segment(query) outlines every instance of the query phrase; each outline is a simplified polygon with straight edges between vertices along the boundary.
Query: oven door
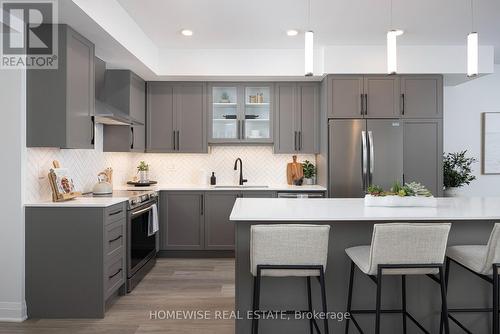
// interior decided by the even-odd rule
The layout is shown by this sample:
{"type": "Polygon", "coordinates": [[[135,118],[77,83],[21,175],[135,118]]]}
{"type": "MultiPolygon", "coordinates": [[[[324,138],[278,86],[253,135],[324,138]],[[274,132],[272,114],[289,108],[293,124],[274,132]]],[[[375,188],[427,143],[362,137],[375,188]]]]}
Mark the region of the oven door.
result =
{"type": "Polygon", "coordinates": [[[128,270],[127,275],[129,278],[135,274],[140,268],[156,254],[156,234],[149,236],[149,229],[150,219],[152,219],[152,205],[157,202],[149,202],[149,203],[130,211],[129,216],[127,229],[128,241],[127,261],[128,265],[128,270]]]}

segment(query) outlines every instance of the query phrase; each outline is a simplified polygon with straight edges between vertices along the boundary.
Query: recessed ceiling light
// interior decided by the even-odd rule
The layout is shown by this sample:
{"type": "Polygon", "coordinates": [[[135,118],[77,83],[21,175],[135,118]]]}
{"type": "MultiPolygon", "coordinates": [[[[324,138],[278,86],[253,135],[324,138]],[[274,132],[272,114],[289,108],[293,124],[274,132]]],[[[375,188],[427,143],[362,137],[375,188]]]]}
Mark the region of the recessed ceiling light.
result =
{"type": "Polygon", "coordinates": [[[294,29],[290,29],[292,30],[287,30],[287,36],[294,37],[292,36],[296,36],[298,35],[298,31],[294,29]]]}
{"type": "Polygon", "coordinates": [[[181,29],[181,34],[185,36],[191,36],[193,35],[193,31],[188,29],[183,29],[182,31],[181,29]]]}

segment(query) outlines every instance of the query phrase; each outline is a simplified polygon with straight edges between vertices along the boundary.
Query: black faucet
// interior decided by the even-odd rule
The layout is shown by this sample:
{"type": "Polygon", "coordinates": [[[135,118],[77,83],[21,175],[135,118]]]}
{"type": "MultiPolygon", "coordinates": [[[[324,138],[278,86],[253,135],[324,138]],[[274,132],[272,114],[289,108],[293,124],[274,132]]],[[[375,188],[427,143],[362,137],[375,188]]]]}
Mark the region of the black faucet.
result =
{"type": "Polygon", "coordinates": [[[243,173],[242,162],[241,158],[237,158],[235,161],[234,168],[234,170],[237,170],[238,160],[240,163],[240,167],[239,184],[240,186],[244,184],[244,182],[247,182],[247,180],[243,178],[243,173]]]}

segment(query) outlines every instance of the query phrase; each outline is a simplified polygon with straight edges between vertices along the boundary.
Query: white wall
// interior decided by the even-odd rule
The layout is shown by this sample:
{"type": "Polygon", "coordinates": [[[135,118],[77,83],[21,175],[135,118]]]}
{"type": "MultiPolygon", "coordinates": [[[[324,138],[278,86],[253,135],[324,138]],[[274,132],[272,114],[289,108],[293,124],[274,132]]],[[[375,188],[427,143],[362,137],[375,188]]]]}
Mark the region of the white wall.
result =
{"type": "Polygon", "coordinates": [[[17,70],[0,70],[0,93],[2,124],[2,131],[0,131],[0,141],[3,145],[2,150],[2,185],[4,190],[0,195],[1,209],[2,213],[0,223],[0,278],[0,320],[20,321],[26,318],[26,308],[24,294],[24,219],[23,198],[24,194],[25,138],[25,71],[17,70]]]}
{"type": "Polygon", "coordinates": [[[481,113],[486,112],[500,112],[500,65],[495,65],[494,69],[495,73],[471,81],[457,86],[449,87],[445,87],[444,94],[444,148],[445,152],[454,152],[464,150],[468,150],[470,156],[476,157],[479,161],[474,166],[474,173],[478,179],[469,186],[463,188],[461,191],[463,195],[474,196],[500,196],[500,175],[481,175],[481,113]]]}

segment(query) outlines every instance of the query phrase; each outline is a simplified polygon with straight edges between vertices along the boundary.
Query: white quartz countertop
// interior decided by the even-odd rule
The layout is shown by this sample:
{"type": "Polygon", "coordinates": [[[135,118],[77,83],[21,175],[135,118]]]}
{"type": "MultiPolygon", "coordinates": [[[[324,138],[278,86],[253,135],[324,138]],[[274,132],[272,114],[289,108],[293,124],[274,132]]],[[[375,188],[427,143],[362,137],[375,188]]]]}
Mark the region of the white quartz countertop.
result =
{"type": "Polygon", "coordinates": [[[53,202],[49,200],[43,201],[37,201],[26,203],[24,207],[108,207],[128,200],[128,197],[89,197],[83,196],[68,201],[58,202],[53,202]]]}
{"type": "Polygon", "coordinates": [[[500,220],[500,197],[466,197],[462,198],[437,198],[437,207],[364,207],[364,199],[267,199],[239,198],[235,203],[230,217],[231,221],[260,221],[265,222],[288,221],[337,221],[341,222],[354,221],[412,221],[433,220],[437,221],[444,220],[449,221],[472,220],[500,220]]]}
{"type": "MultiPolygon", "coordinates": [[[[144,190],[167,191],[297,191],[301,192],[320,191],[326,191],[326,188],[318,185],[290,186],[291,185],[272,185],[265,187],[253,187],[247,188],[235,186],[233,187],[215,188],[214,186],[206,185],[190,185],[186,184],[178,185],[160,185],[162,184],[149,187],[119,186],[114,188],[114,190],[133,190],[137,191],[144,190]]],[[[25,203],[25,207],[108,207],[128,200],[128,197],[93,197],[84,195],[84,196],[64,202],[53,202],[50,200],[42,200],[25,203]]]]}
{"type": "Polygon", "coordinates": [[[327,191],[325,187],[318,185],[308,185],[296,186],[284,184],[276,185],[268,185],[266,186],[250,184],[246,184],[242,187],[237,185],[229,185],[223,184],[215,186],[207,185],[191,185],[187,184],[175,185],[170,185],[159,184],[148,187],[141,187],[127,186],[115,187],[115,190],[145,190],[168,191],[244,191],[295,191],[299,192],[322,191],[327,191]]]}

